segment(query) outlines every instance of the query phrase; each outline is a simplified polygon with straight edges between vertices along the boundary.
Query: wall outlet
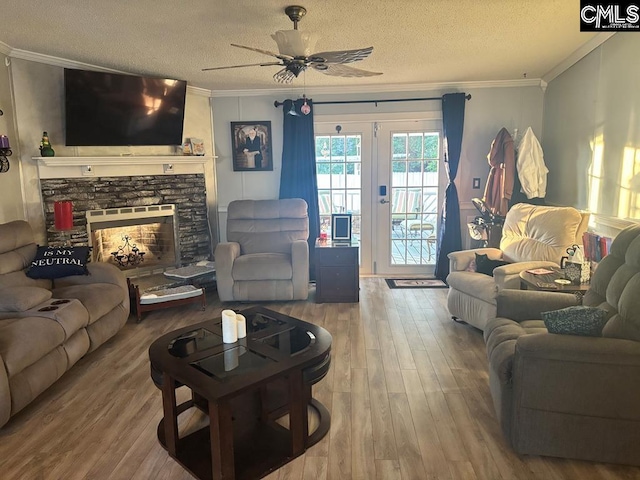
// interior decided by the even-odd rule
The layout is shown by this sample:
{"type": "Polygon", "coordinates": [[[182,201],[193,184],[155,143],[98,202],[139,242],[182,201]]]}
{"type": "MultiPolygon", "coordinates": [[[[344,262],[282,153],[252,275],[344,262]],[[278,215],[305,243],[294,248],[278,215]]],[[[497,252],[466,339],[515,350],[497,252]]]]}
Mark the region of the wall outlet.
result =
{"type": "Polygon", "coordinates": [[[168,173],[173,173],[174,171],[174,165],[172,164],[163,164],[163,169],[165,174],[168,173]]]}
{"type": "Polygon", "coordinates": [[[90,165],[86,165],[82,166],[82,175],[85,176],[95,176],[94,170],[92,166],[90,165]]]}
{"type": "Polygon", "coordinates": [[[481,179],[478,177],[474,177],[476,178],[473,178],[472,188],[475,189],[480,189],[480,183],[481,179]]]}

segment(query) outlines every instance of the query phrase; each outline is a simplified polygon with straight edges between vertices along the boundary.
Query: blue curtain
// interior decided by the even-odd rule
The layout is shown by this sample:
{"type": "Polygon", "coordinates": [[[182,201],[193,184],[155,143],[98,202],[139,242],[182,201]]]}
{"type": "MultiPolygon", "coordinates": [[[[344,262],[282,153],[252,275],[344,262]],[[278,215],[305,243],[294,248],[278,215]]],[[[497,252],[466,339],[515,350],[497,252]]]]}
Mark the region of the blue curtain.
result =
{"type": "Polygon", "coordinates": [[[446,189],[444,202],[442,210],[438,235],[438,247],[435,273],[435,277],[442,280],[446,278],[449,272],[449,264],[448,253],[461,250],[462,246],[461,237],[459,201],[456,187],[454,181],[457,175],[462,143],[464,121],[465,103],[465,93],[443,94],[442,101],[444,148],[444,161],[449,182],[446,189]]]}
{"type": "Polygon", "coordinates": [[[284,116],[282,165],[279,198],[302,198],[308,203],[309,230],[310,278],[315,278],[314,248],[316,239],[320,234],[320,221],[317,190],[313,112],[313,105],[311,100],[307,98],[307,103],[311,108],[311,113],[303,115],[300,109],[303,104],[303,100],[284,100],[283,111],[284,116]],[[297,115],[290,114],[292,106],[297,115]]]}

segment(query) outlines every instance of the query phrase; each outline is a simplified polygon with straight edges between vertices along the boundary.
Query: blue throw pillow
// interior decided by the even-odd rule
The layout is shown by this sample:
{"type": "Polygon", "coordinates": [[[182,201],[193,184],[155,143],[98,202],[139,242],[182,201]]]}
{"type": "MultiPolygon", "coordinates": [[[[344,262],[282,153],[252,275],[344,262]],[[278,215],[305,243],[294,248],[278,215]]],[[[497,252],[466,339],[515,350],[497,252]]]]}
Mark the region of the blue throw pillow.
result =
{"type": "Polygon", "coordinates": [[[487,254],[479,254],[475,253],[476,261],[476,272],[491,276],[493,276],[493,270],[498,267],[509,264],[509,262],[499,260],[495,260],[489,259],[487,254]]]}
{"type": "Polygon", "coordinates": [[[549,333],[584,336],[601,336],[603,328],[607,321],[607,312],[600,308],[584,306],[574,306],[554,311],[542,312],[542,318],[549,333]]]}
{"type": "Polygon", "coordinates": [[[30,267],[26,273],[27,276],[34,279],[53,279],[75,275],[87,275],[88,273],[86,266],[89,255],[90,247],[47,247],[39,246],[30,267]]]}

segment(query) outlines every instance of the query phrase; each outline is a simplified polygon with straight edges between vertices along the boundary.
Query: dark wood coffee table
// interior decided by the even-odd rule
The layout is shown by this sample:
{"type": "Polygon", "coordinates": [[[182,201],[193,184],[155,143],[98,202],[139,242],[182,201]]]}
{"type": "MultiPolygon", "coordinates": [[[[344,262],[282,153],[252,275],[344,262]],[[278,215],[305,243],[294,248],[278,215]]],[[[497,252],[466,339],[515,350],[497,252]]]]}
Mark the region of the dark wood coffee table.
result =
{"type": "Polygon", "coordinates": [[[321,380],[328,371],[330,363],[331,335],[324,328],[260,307],[253,307],[240,312],[247,318],[247,337],[231,344],[223,344],[220,319],[200,323],[174,331],[161,337],[152,344],[149,350],[152,378],[162,391],[164,416],[158,427],[158,439],[171,456],[198,479],[249,479],[260,478],[295,458],[327,434],[330,424],[330,415],[326,408],[311,396],[311,386],[321,380]],[[209,425],[187,435],[179,436],[177,415],[192,407],[199,408],[209,416],[209,425]],[[177,406],[175,389],[183,385],[191,389],[192,399],[177,406]],[[309,433],[308,408],[315,409],[319,419],[319,427],[309,433]],[[284,427],[275,420],[289,414],[289,428],[284,427]]]}

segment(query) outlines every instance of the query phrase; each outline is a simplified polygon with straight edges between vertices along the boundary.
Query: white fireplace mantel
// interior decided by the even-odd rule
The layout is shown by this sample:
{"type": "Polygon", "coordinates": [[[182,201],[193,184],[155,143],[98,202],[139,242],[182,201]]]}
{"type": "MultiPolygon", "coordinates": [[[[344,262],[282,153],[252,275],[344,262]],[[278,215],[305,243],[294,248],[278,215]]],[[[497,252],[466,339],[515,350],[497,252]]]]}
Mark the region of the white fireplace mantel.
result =
{"type": "Polygon", "coordinates": [[[96,176],[118,176],[172,174],[205,173],[206,166],[212,166],[216,156],[139,156],[128,155],[124,156],[62,157],[31,157],[37,162],[40,179],[89,177],[96,176]]]}

